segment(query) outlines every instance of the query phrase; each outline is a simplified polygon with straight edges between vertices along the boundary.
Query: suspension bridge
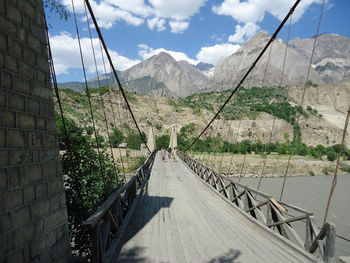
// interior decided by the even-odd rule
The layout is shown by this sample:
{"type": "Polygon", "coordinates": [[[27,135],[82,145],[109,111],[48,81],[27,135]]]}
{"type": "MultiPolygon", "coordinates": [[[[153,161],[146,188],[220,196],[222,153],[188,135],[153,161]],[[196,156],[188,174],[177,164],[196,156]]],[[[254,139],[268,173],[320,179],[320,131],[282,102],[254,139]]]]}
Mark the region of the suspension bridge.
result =
{"type": "MultiPolygon", "coordinates": [[[[321,260],[328,262],[334,261],[335,231],[334,225],[326,221],[327,211],[323,225],[320,229],[315,223],[311,212],[282,201],[291,155],[290,153],[279,202],[268,194],[261,192],[259,188],[267,161],[265,157],[257,190],[250,188],[203,164],[200,159],[186,154],[215,121],[219,122],[218,117],[238,89],[243,85],[262,56],[269,49],[268,59],[262,84],[263,87],[270,58],[273,42],[284,24],[290,19],[289,30],[291,25],[292,15],[300,1],[297,0],[249,69],[207,125],[186,150],[164,159],[156,151],[154,128],[150,128],[147,144],[135,117],[117,75],[89,1],[84,1],[86,20],[91,40],[90,16],[98,35],[101,53],[104,51],[117,87],[124,102],[124,116],[129,119],[138,132],[143,143],[143,149],[149,152],[147,160],[125,184],[110,196],[81,226],[91,237],[91,254],[93,262],[235,262],[317,262],[321,260]],[[294,226],[294,222],[302,225],[303,233],[298,233],[294,226]]],[[[89,100],[91,118],[97,146],[97,135],[91,101],[80,43],[79,30],[76,22],[76,28],[85,80],[86,94],[89,100]]],[[[174,151],[177,146],[176,126],[172,126],[169,147],[174,151]]],[[[310,69],[317,39],[316,36],[306,78],[304,93],[309,79],[310,69]]],[[[282,86],[284,69],[288,47],[287,41],[281,79],[279,85],[282,86]]],[[[98,81],[100,81],[92,39],[91,41],[98,81]]],[[[108,122],[104,111],[106,130],[109,138],[108,122]]],[[[275,117],[270,135],[270,143],[274,132],[275,117]]],[[[323,9],[323,5],[316,34],[318,35],[323,9]]],[[[117,163],[110,144],[114,166],[117,163]]],[[[72,1],[73,13],[76,21],[74,1],[72,1]]],[[[57,98],[60,105],[59,92],[56,85],[57,98]]],[[[54,65],[51,58],[51,69],[54,74],[54,65]]],[[[121,115],[122,109],[118,108],[116,114],[121,115]]],[[[120,155],[121,164],[124,168],[123,159],[120,155]]],[[[111,98],[111,109],[115,115],[111,98]]],[[[225,128],[225,118],[221,127],[225,128]]],[[[114,125],[118,126],[114,116],[114,125]]]]}
{"type": "MultiPolygon", "coordinates": [[[[191,149],[201,137],[205,137],[209,129],[215,122],[224,129],[227,125],[224,117],[220,123],[219,117],[226,105],[231,104],[237,90],[245,83],[249,86],[249,79],[254,68],[264,54],[270,56],[274,39],[289,19],[290,30],[292,15],[301,0],[297,0],[249,69],[235,86],[224,102],[201,132],[185,151],[179,151],[163,160],[156,149],[156,142],[154,128],[150,127],[147,141],[133,112],[125,92],[121,84],[89,1],[84,0],[85,16],[90,38],[97,78],[100,88],[103,82],[96,61],[96,55],[101,54],[104,66],[104,74],[111,72],[114,78],[106,83],[110,90],[105,94],[92,95],[88,85],[74,1],[72,0],[72,7],[85,83],[85,90],[93,132],[94,143],[100,175],[105,181],[108,173],[101,163],[106,154],[100,145],[93,100],[97,100],[102,105],[109,104],[112,111],[113,120],[108,120],[105,107],[103,107],[103,117],[110,150],[109,155],[114,169],[123,180],[122,186],[105,196],[95,212],[86,217],[79,226],[70,227],[84,238],[76,238],[74,242],[80,242],[86,237],[90,260],[94,262],[321,262],[335,262],[335,226],[327,220],[327,214],[337,180],[337,172],[349,120],[350,108],[345,125],[339,156],[323,223],[320,227],[316,225],[312,212],[282,201],[292,152],[290,152],[280,196],[276,198],[259,190],[267,160],[265,156],[257,190],[242,184],[240,180],[246,159],[243,159],[242,172],[232,179],[230,169],[224,173],[221,168],[222,160],[213,151],[214,167],[208,167],[201,156],[191,154],[191,149]],[[119,146],[116,152],[111,143],[111,122],[115,128],[125,122],[136,131],[141,141],[141,151],[123,151],[119,146]],[[99,38],[98,47],[92,40],[92,26],[99,38]],[[141,152],[147,157],[140,167],[138,161],[142,159],[141,152]],[[121,100],[113,101],[110,94],[118,95],[121,100]]],[[[51,74],[58,107],[62,120],[65,150],[69,152],[74,140],[70,133],[57,83],[52,55],[49,42],[49,36],[46,30],[46,35],[51,74]]],[[[309,67],[305,80],[304,95],[306,89],[324,6],[322,5],[309,67]]],[[[169,145],[173,150],[177,147],[177,131],[174,125],[171,129],[169,145]]],[[[276,85],[282,86],[284,67],[288,49],[288,36],[281,79],[276,85]]],[[[81,167],[74,167],[67,176],[73,180],[77,178],[75,171],[81,167]]],[[[273,138],[275,117],[269,135],[269,143],[273,138]]],[[[227,136],[236,137],[230,125],[227,136]]],[[[269,65],[267,60],[264,80],[269,65]]],[[[303,98],[298,106],[303,107],[303,98]]],[[[83,193],[78,191],[81,198],[83,193]]]]}

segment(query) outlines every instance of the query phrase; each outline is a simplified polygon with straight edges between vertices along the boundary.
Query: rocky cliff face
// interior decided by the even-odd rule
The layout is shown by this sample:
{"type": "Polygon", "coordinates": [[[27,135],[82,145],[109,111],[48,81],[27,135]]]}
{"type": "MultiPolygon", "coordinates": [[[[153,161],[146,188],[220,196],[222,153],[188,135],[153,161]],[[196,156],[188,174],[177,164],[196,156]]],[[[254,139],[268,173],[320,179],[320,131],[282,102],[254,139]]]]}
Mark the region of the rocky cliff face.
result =
{"type": "MultiPolygon", "coordinates": [[[[250,39],[236,52],[229,57],[221,60],[218,64],[215,69],[213,78],[208,81],[207,89],[212,90],[220,90],[234,87],[247,71],[259,54],[270,38],[265,32],[261,31],[250,39]]],[[[243,85],[244,87],[261,86],[275,86],[280,84],[282,75],[283,61],[286,45],[283,41],[277,39],[273,42],[271,53],[269,48],[265,53],[243,85]],[[266,71],[266,65],[269,60],[269,63],[266,71]]],[[[282,85],[302,85],[305,81],[309,60],[293,49],[288,49],[282,82],[282,85]]],[[[315,83],[320,84],[324,84],[324,82],[318,73],[312,67],[310,74],[310,79],[315,83]]]]}
{"type": "MultiPolygon", "coordinates": [[[[313,66],[320,75],[325,83],[330,84],[337,84],[341,82],[350,82],[350,38],[334,34],[324,34],[318,37],[313,60],[313,66]]],[[[314,38],[308,38],[304,39],[294,38],[291,42],[289,46],[308,59],[310,59],[312,49],[314,41],[314,38]]]]}
{"type": "Polygon", "coordinates": [[[177,61],[167,53],[162,52],[126,70],[121,73],[121,79],[127,82],[145,77],[149,77],[154,78],[155,81],[164,84],[174,97],[184,97],[201,91],[208,78],[199,70],[185,61],[177,61]]]}

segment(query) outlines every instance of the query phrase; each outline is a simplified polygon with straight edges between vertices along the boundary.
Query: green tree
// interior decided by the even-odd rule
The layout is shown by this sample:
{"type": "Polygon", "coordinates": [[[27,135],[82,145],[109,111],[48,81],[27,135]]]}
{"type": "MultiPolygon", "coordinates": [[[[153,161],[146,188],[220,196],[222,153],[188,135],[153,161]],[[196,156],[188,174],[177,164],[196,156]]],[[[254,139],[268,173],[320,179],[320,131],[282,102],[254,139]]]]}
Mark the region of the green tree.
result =
{"type": "Polygon", "coordinates": [[[159,150],[163,148],[166,149],[168,148],[170,140],[170,136],[168,135],[163,135],[156,138],[156,148],[159,150]]]}
{"type": "Polygon", "coordinates": [[[89,136],[83,136],[83,130],[72,119],[65,118],[68,134],[69,141],[67,143],[61,117],[57,116],[56,120],[60,143],[65,150],[61,158],[62,167],[62,171],[65,176],[64,181],[66,196],[66,200],[71,240],[73,252],[81,255],[89,253],[90,242],[89,237],[83,235],[84,231],[80,226],[98,207],[112,192],[122,185],[122,181],[118,174],[119,171],[115,169],[109,156],[104,149],[101,149],[100,156],[92,146],[94,140],[89,136]]]}
{"type": "Polygon", "coordinates": [[[333,150],[329,151],[327,153],[327,159],[332,162],[336,160],[338,156],[338,154],[333,150]]]}
{"type": "Polygon", "coordinates": [[[44,0],[44,7],[49,9],[50,13],[53,13],[58,15],[60,19],[62,19],[67,20],[70,16],[69,12],[67,11],[66,6],[62,5],[60,0],[44,0]]]}
{"type": "Polygon", "coordinates": [[[89,126],[85,128],[86,132],[88,135],[92,135],[93,133],[93,127],[91,126],[89,126]]]}
{"type": "MultiPolygon", "coordinates": [[[[133,131],[127,135],[126,139],[125,139],[128,146],[128,148],[138,150],[140,150],[140,147],[142,140],[140,135],[134,131],[133,131]]],[[[147,143],[147,138],[145,133],[143,131],[142,134],[146,141],[147,143]]]]}
{"type": "Polygon", "coordinates": [[[111,143],[113,147],[118,147],[119,144],[123,142],[124,138],[125,138],[122,131],[117,128],[113,128],[111,133],[110,136],[111,143]]]}

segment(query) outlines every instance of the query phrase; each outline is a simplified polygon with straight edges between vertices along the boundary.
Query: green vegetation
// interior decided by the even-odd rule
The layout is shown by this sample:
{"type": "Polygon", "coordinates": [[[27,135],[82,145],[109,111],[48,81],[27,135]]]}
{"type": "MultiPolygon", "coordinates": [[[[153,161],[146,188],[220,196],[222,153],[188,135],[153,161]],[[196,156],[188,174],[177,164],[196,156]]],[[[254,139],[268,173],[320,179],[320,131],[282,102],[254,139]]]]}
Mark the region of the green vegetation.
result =
{"type": "MultiPolygon", "coordinates": [[[[44,6],[49,9],[50,13],[54,13],[58,15],[60,19],[64,19],[66,21],[70,17],[70,13],[67,10],[66,6],[62,4],[60,4],[60,1],[56,0],[44,0],[44,6]]],[[[50,14],[49,17],[51,16],[50,14]]]]}
{"type": "MultiPolygon", "coordinates": [[[[197,152],[206,152],[229,153],[242,154],[249,153],[253,153],[261,155],[269,154],[273,152],[277,153],[281,155],[291,153],[295,155],[306,156],[310,156],[316,159],[322,159],[323,156],[327,156],[329,161],[334,161],[338,157],[338,153],[341,149],[339,144],[328,147],[325,147],[321,145],[317,145],[316,147],[308,146],[303,143],[289,142],[289,134],[285,133],[285,143],[275,142],[265,144],[260,141],[244,140],[235,144],[225,141],[224,142],[218,133],[215,137],[208,136],[205,138],[199,139],[190,150],[197,152]]],[[[194,124],[192,123],[183,127],[178,135],[178,146],[179,150],[184,151],[191,145],[195,138],[192,134],[194,129],[194,124]]],[[[342,156],[344,160],[350,160],[350,149],[345,148],[342,156]]]]}
{"type": "Polygon", "coordinates": [[[131,103],[137,103],[138,101],[136,97],[136,95],[135,97],[132,93],[125,91],[126,96],[127,100],[131,103]]]}
{"type": "Polygon", "coordinates": [[[74,252],[80,255],[89,253],[90,242],[89,237],[86,236],[80,226],[99,206],[111,193],[121,186],[122,181],[118,174],[119,172],[113,165],[109,155],[104,148],[100,149],[100,156],[92,146],[94,142],[90,135],[83,135],[83,130],[71,119],[65,119],[68,135],[68,142],[65,135],[62,120],[60,116],[56,116],[58,136],[59,136],[60,148],[65,150],[61,158],[63,175],[65,175],[64,182],[65,186],[67,207],[72,248],[74,252]]]}
{"type": "MultiPolygon", "coordinates": [[[[127,144],[128,148],[136,150],[139,150],[142,142],[142,138],[141,138],[140,134],[135,131],[131,131],[126,137],[125,140],[127,144]]],[[[147,143],[147,137],[145,133],[143,131],[142,134],[146,141],[147,143]]]]}
{"type": "Polygon", "coordinates": [[[168,135],[161,135],[163,136],[156,137],[156,146],[157,150],[159,150],[163,148],[166,149],[168,148],[170,140],[170,136],[168,135]]]}
{"type": "Polygon", "coordinates": [[[110,133],[110,138],[112,147],[118,147],[119,144],[123,142],[124,138],[125,138],[122,131],[117,128],[113,128],[112,131],[111,135],[110,133]]]}

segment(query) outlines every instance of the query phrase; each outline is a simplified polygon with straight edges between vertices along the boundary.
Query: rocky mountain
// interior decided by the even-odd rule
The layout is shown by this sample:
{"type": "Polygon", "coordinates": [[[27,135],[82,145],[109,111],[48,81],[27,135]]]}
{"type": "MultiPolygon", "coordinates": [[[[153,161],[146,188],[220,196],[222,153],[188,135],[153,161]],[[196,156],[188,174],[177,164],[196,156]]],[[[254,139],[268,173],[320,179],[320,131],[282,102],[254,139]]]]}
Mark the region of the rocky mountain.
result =
{"type": "Polygon", "coordinates": [[[159,96],[171,97],[175,95],[166,87],[164,83],[160,82],[157,82],[154,78],[147,76],[145,77],[144,77],[133,80],[128,81],[123,84],[123,87],[127,90],[131,92],[136,92],[136,93],[152,95],[159,96]]]}
{"type": "MultiPolygon", "coordinates": [[[[313,60],[313,67],[321,76],[324,82],[328,84],[337,84],[341,82],[350,82],[350,37],[341,36],[336,34],[321,34],[318,38],[313,60]]],[[[291,47],[303,56],[310,59],[312,49],[314,41],[314,38],[308,38],[304,39],[296,38],[289,42],[291,47]]]]}
{"type": "Polygon", "coordinates": [[[205,85],[207,78],[201,71],[185,61],[177,61],[167,53],[161,52],[130,68],[122,72],[120,76],[124,82],[128,82],[146,77],[153,78],[156,82],[164,84],[172,96],[179,97],[185,97],[194,93],[201,91],[205,85]]]}
{"type": "Polygon", "coordinates": [[[214,68],[214,65],[207,63],[199,62],[195,67],[199,69],[201,71],[208,71],[213,68],[214,68]]]}
{"type": "MultiPolygon", "coordinates": [[[[91,88],[98,88],[101,84],[101,86],[105,86],[112,85],[114,82],[114,77],[113,73],[106,73],[108,74],[103,74],[99,76],[99,80],[99,82],[97,77],[95,77],[93,78],[88,80],[88,86],[91,88]]],[[[76,82],[70,82],[58,83],[58,87],[60,88],[67,89],[65,88],[71,89],[76,91],[81,92],[83,91],[85,87],[85,83],[83,82],[78,82],[74,81],[76,82]]],[[[117,74],[120,75],[120,73],[121,72],[117,71],[117,74]]]]}
{"type": "MultiPolygon", "coordinates": [[[[163,52],[153,56],[134,66],[118,74],[122,84],[129,91],[145,94],[173,97],[183,97],[206,90],[224,90],[234,87],[246,72],[270,38],[267,33],[260,31],[246,42],[240,49],[230,56],[221,58],[215,68],[213,65],[201,62],[194,66],[184,61],[176,61],[171,55],[163,52]]],[[[334,34],[322,34],[318,39],[309,79],[314,83],[321,85],[325,84],[332,85],[350,81],[350,38],[334,34]]],[[[243,85],[247,87],[258,86],[278,86],[281,82],[283,62],[286,45],[282,40],[278,39],[273,42],[270,58],[269,59],[270,47],[265,53],[243,85]],[[268,66],[266,71],[266,65],[269,60],[268,66]]],[[[314,38],[303,39],[295,38],[289,42],[286,62],[282,81],[282,85],[298,86],[304,84],[311,54],[314,38]]],[[[59,88],[68,88],[78,91],[84,90],[85,84],[80,82],[59,83],[59,88]]],[[[101,85],[117,85],[111,73],[100,76],[101,85]]],[[[99,86],[96,77],[88,82],[89,87],[95,88],[99,86]]]]}
{"type": "MultiPolygon", "coordinates": [[[[208,90],[221,90],[231,88],[242,78],[265,45],[268,41],[270,37],[267,33],[260,31],[243,45],[232,55],[219,61],[215,68],[214,75],[208,82],[207,87],[208,90]]],[[[283,60],[286,44],[281,40],[275,40],[272,46],[271,54],[268,60],[270,49],[267,50],[243,85],[247,87],[258,86],[275,86],[280,84],[282,73],[283,60]],[[269,60],[269,63],[266,72],[266,65],[269,60]]],[[[289,48],[284,71],[282,85],[300,85],[305,83],[306,73],[308,69],[308,59],[297,51],[289,48]]],[[[316,70],[312,68],[310,74],[311,81],[320,85],[324,84],[323,80],[316,70]]]]}
{"type": "Polygon", "coordinates": [[[214,72],[215,66],[211,64],[200,62],[195,66],[195,67],[201,71],[203,73],[209,78],[211,78],[213,76],[214,72]]]}

